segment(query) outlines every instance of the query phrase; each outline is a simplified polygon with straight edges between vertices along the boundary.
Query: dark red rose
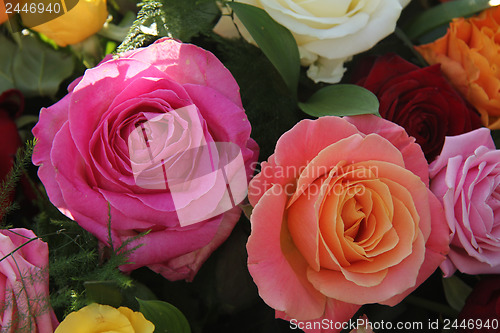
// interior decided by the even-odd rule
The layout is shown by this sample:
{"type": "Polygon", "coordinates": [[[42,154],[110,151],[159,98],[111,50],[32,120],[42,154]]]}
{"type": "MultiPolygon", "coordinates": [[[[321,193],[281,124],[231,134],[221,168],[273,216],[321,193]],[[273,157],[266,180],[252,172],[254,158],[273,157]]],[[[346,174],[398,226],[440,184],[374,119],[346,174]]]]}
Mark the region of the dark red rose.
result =
{"type": "Polygon", "coordinates": [[[457,325],[457,332],[461,333],[500,332],[500,276],[489,276],[482,279],[476,285],[474,289],[467,299],[464,307],[458,316],[457,325]],[[474,322],[474,325],[468,324],[474,322]]]}
{"type": "MultiPolygon", "coordinates": [[[[20,91],[11,89],[6,91],[0,95],[0,177],[0,181],[4,180],[12,167],[17,150],[21,145],[21,140],[14,119],[23,111],[24,105],[24,98],[20,91]]],[[[3,209],[0,209],[0,220],[2,217],[2,213],[3,209]]]]}
{"type": "Polygon", "coordinates": [[[381,57],[368,59],[356,69],[352,77],[354,83],[372,91],[378,98],[380,102],[380,113],[382,117],[396,123],[405,128],[408,133],[415,138],[417,142],[421,147],[429,163],[439,154],[444,143],[445,136],[451,136],[468,132],[481,126],[480,117],[475,111],[454,89],[442,75],[438,65],[421,68],[409,62],[394,54],[389,54],[381,57]]]}

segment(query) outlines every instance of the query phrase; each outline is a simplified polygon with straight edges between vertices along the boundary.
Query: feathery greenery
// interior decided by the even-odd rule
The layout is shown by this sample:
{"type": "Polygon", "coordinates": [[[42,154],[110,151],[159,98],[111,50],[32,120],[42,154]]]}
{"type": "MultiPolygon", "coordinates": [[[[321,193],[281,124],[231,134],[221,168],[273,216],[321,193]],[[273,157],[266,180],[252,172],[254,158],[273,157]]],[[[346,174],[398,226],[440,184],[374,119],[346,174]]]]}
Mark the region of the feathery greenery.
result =
{"type": "Polygon", "coordinates": [[[144,0],[137,5],[141,8],[138,13],[137,18],[131,27],[127,36],[117,50],[118,53],[138,48],[146,45],[161,37],[169,37],[178,39],[184,42],[188,42],[192,38],[200,34],[211,30],[219,17],[220,13],[215,0],[144,0]]]}
{"type": "Polygon", "coordinates": [[[10,212],[16,209],[17,205],[11,202],[11,195],[20,180],[22,175],[26,168],[31,162],[31,158],[36,142],[35,140],[27,141],[24,148],[19,148],[16,154],[14,165],[4,181],[0,182],[0,217],[3,217],[10,212]]]}

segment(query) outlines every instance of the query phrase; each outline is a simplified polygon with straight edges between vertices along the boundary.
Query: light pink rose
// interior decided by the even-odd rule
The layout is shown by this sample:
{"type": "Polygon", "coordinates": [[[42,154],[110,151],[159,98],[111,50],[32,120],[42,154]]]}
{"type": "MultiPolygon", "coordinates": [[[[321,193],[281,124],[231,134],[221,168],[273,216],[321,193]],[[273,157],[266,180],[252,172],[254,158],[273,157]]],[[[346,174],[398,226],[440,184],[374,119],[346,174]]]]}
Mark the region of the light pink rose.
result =
{"type": "Polygon", "coordinates": [[[238,85],[230,73],[214,55],[198,47],[169,39],[162,39],[147,47],[128,52],[115,59],[109,57],[96,67],[86,71],[84,75],[70,85],[68,95],[52,106],[41,111],[40,120],[32,131],[38,140],[33,159],[34,164],[40,165],[38,174],[46,189],[52,203],[64,213],[104,242],[108,242],[108,222],[110,213],[113,243],[116,247],[129,238],[145,231],[152,230],[130,246],[142,244],[129,258],[133,264],[122,266],[127,271],[146,266],[172,280],[193,278],[203,262],[228,236],[240,216],[239,201],[242,187],[246,190],[247,180],[251,173],[250,163],[256,161],[258,148],[250,136],[251,127],[241,103],[238,85]],[[243,169],[243,186],[234,186],[234,179],[240,179],[243,169]]]}
{"type": "Polygon", "coordinates": [[[451,230],[450,239],[450,252],[447,259],[441,266],[446,276],[450,276],[457,270],[469,274],[500,274],[500,151],[496,149],[489,130],[484,127],[458,136],[447,137],[440,156],[430,165],[431,189],[442,202],[445,210],[447,222],[451,230]]]}
{"type": "Polygon", "coordinates": [[[254,177],[249,186],[249,199],[254,208],[251,218],[252,231],[247,244],[249,270],[264,301],[276,311],[276,316],[288,320],[298,320],[307,332],[323,332],[312,325],[325,319],[340,323],[348,321],[363,304],[378,303],[392,306],[398,303],[432,274],[446,257],[449,231],[445,221],[442,206],[428,188],[428,166],[420,146],[400,126],[375,116],[366,115],[354,117],[324,117],[314,120],[303,120],[280,138],[273,154],[262,166],[261,173],[254,177]]]}
{"type": "Polygon", "coordinates": [[[24,229],[5,229],[0,231],[0,258],[4,258],[0,263],[0,332],[5,333],[27,332],[52,333],[57,326],[58,322],[50,305],[49,294],[48,265],[48,245],[39,239],[29,242],[37,236],[30,230],[24,229]],[[17,250],[15,249],[24,244],[26,244],[17,250]]]}

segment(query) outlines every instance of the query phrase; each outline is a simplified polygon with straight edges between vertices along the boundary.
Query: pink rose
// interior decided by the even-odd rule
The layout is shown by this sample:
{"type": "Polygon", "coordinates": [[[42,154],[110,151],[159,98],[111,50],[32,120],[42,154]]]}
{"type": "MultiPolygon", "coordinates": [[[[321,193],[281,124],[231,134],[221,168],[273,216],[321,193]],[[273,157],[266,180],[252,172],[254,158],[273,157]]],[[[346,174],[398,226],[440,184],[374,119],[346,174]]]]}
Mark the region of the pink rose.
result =
{"type": "Polygon", "coordinates": [[[108,220],[111,215],[111,233],[115,247],[131,237],[150,229],[150,233],[130,245],[143,244],[129,256],[132,263],[121,268],[128,271],[145,265],[171,280],[192,279],[208,256],[227,238],[241,214],[237,205],[251,173],[250,163],[256,161],[258,148],[255,142],[249,138],[251,128],[241,103],[238,85],[230,73],[214,55],[198,47],[169,39],[162,39],[150,46],[125,53],[114,59],[108,58],[70,85],[68,95],[52,106],[41,111],[39,123],[32,129],[38,141],[32,162],[40,166],[38,174],[46,189],[52,203],[67,215],[104,242],[108,242],[108,220]]]}
{"type": "Polygon", "coordinates": [[[249,270],[264,301],[276,310],[276,317],[302,322],[299,326],[309,332],[322,332],[313,325],[325,319],[339,323],[348,321],[362,304],[373,303],[395,305],[429,277],[444,259],[448,249],[448,231],[440,203],[428,188],[428,166],[420,146],[400,126],[375,116],[323,117],[316,120],[303,120],[279,139],[273,155],[262,166],[262,171],[250,182],[249,199],[254,208],[251,218],[252,230],[247,246],[249,270]]]}
{"type": "Polygon", "coordinates": [[[29,242],[37,236],[30,230],[24,229],[5,229],[0,231],[0,255],[3,259],[0,263],[0,308],[0,328],[2,333],[27,332],[52,333],[58,324],[57,320],[50,305],[49,296],[48,267],[48,245],[39,239],[29,242]],[[21,244],[23,246],[16,250],[21,244]]]}
{"type": "Polygon", "coordinates": [[[457,136],[446,137],[441,155],[430,165],[431,189],[441,201],[444,207],[447,222],[451,230],[450,239],[450,252],[447,259],[441,267],[447,277],[451,275],[457,270],[469,274],[481,274],[500,273],[500,151],[496,149],[488,129],[481,128],[471,132],[457,136]]]}

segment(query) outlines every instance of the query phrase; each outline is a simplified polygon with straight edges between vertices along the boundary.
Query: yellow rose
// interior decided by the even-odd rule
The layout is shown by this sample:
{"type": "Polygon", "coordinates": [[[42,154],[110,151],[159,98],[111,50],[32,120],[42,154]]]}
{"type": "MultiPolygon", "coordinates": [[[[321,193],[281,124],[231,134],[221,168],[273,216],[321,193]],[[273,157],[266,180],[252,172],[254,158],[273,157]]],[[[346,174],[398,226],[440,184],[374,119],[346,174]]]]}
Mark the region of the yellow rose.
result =
{"type": "Polygon", "coordinates": [[[142,313],[138,312],[134,312],[130,309],[125,307],[121,307],[117,309],[110,306],[93,303],[75,312],[70,313],[61,323],[54,332],[57,333],[94,333],[105,332],[128,333],[152,333],[155,328],[153,324],[144,317],[142,313]]]}
{"type": "Polygon", "coordinates": [[[106,0],[79,0],[75,6],[71,8],[64,14],[39,25],[40,13],[27,13],[21,12],[21,16],[24,24],[36,31],[42,33],[56,42],[60,46],[65,46],[78,43],[84,40],[99,31],[107,19],[108,13],[106,4],[106,0]]]}

